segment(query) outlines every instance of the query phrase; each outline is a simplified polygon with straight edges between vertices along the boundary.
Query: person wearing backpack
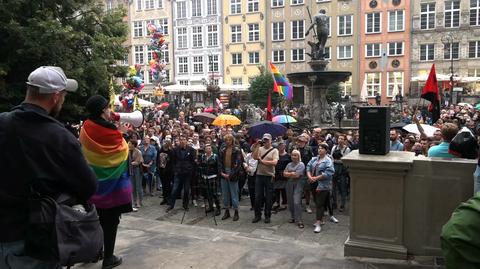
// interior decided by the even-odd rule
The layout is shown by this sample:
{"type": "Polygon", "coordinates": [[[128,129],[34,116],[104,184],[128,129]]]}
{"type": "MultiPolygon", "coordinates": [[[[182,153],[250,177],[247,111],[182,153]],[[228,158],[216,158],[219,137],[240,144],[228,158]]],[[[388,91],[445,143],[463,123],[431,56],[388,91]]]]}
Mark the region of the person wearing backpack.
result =
{"type": "Polygon", "coordinates": [[[55,118],[62,109],[63,102],[68,92],[75,92],[79,86],[75,80],[68,79],[60,67],[44,66],[38,68],[31,73],[28,78],[25,100],[9,112],[0,113],[0,147],[3,151],[0,155],[0,164],[2,175],[0,182],[0,268],[17,269],[44,268],[60,268],[59,261],[45,261],[28,255],[25,248],[28,235],[29,215],[30,185],[36,192],[56,198],[61,194],[65,193],[73,197],[76,203],[84,204],[95,192],[96,186],[96,179],[95,175],[88,165],[81,151],[80,145],[74,135],[70,132],[55,118]]]}

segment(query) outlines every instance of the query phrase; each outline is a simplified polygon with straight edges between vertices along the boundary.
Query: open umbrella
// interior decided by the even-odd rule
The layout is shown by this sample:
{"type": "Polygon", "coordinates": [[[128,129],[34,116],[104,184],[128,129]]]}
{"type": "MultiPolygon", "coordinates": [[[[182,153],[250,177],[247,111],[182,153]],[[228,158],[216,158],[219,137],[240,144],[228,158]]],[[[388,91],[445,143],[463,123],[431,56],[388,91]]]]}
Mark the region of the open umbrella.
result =
{"type": "Polygon", "coordinates": [[[161,109],[165,109],[169,107],[169,103],[167,102],[162,102],[164,103],[160,104],[159,108],[161,109]]]}
{"type": "Polygon", "coordinates": [[[266,133],[268,133],[272,135],[272,137],[282,136],[287,130],[287,128],[281,124],[269,121],[261,121],[259,122],[254,124],[249,127],[248,132],[249,136],[252,138],[260,138],[266,133]]]}
{"type": "Polygon", "coordinates": [[[221,126],[232,125],[232,126],[236,125],[240,125],[241,123],[240,118],[239,120],[236,116],[227,114],[222,114],[218,116],[217,116],[215,120],[211,123],[216,126],[221,126]]]}
{"type": "Polygon", "coordinates": [[[295,123],[298,121],[296,119],[289,115],[278,115],[272,118],[272,122],[284,124],[295,123]]]}
{"type": "MultiPolygon", "coordinates": [[[[428,137],[432,137],[435,131],[439,130],[440,129],[433,126],[424,124],[420,124],[422,127],[425,133],[428,137]]],[[[416,124],[409,124],[405,126],[404,125],[403,129],[411,133],[418,134],[420,134],[420,132],[417,127],[416,124]]]]}
{"type": "Polygon", "coordinates": [[[475,108],[476,110],[480,110],[480,103],[476,105],[475,108]]]}
{"type": "Polygon", "coordinates": [[[457,105],[464,107],[467,106],[469,108],[473,108],[473,106],[471,104],[467,103],[458,103],[457,105]]]}
{"type": "Polygon", "coordinates": [[[204,112],[202,113],[197,113],[193,115],[193,119],[196,121],[209,124],[213,122],[216,118],[216,115],[210,113],[206,113],[204,112]]]}

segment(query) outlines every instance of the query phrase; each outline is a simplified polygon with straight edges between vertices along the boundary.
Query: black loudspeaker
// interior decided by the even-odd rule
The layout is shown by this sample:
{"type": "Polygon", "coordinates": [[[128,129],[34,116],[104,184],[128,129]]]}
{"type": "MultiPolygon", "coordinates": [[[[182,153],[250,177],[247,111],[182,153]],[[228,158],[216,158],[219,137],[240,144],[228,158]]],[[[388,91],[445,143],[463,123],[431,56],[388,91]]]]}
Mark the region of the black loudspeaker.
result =
{"type": "Polygon", "coordinates": [[[390,152],[390,142],[389,138],[390,124],[390,108],[381,106],[370,106],[366,107],[360,107],[359,134],[359,153],[362,154],[385,155],[390,152]]]}

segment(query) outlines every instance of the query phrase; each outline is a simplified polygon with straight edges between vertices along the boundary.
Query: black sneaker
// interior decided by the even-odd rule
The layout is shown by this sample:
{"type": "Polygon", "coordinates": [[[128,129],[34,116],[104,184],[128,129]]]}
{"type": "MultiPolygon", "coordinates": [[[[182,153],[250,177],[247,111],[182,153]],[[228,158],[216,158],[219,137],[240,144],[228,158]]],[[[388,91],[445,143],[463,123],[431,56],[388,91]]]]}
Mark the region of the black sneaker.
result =
{"type": "Polygon", "coordinates": [[[261,217],[255,217],[252,221],[252,223],[256,223],[260,221],[261,219],[261,217]]]}
{"type": "Polygon", "coordinates": [[[270,218],[265,218],[264,223],[270,223],[271,222],[270,218]]]}
{"type": "Polygon", "coordinates": [[[171,211],[172,209],[173,211],[173,207],[172,206],[168,206],[168,208],[166,210],[167,213],[171,211]]]}
{"type": "Polygon", "coordinates": [[[110,258],[108,258],[104,259],[102,266],[102,269],[110,269],[118,266],[122,264],[123,261],[121,257],[120,257],[115,256],[115,255],[110,258]]]}
{"type": "Polygon", "coordinates": [[[168,203],[167,200],[162,200],[162,203],[161,201],[160,205],[164,205],[168,203]]]}

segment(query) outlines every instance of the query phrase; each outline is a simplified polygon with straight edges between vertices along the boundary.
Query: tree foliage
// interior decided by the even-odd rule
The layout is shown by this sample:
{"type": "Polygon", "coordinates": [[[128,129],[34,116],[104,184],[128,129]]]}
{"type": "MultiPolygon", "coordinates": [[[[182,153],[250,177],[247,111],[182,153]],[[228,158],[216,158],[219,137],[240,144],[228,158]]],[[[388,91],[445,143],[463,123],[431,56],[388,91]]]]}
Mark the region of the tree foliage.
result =
{"type": "Polygon", "coordinates": [[[339,84],[337,83],[335,84],[333,84],[327,88],[326,98],[328,103],[330,103],[334,102],[339,103],[342,97],[341,94],[341,88],[339,84]]]}
{"type": "Polygon", "coordinates": [[[272,103],[272,107],[278,103],[279,99],[278,94],[273,92],[273,78],[271,72],[266,72],[262,70],[261,74],[257,76],[251,81],[249,90],[250,96],[250,102],[261,107],[266,107],[267,103],[268,91],[271,91],[272,103]]]}
{"type": "Polygon", "coordinates": [[[25,82],[30,72],[40,66],[51,65],[62,67],[68,76],[77,80],[80,86],[76,93],[67,95],[61,118],[65,120],[78,120],[83,114],[83,107],[87,98],[94,94],[100,94],[108,97],[108,88],[110,79],[113,74],[125,74],[126,70],[115,66],[116,62],[123,59],[127,52],[122,44],[126,39],[128,29],[123,20],[126,13],[122,8],[105,12],[104,7],[95,0],[15,0],[15,1],[0,1],[0,58],[0,111],[5,111],[18,104],[22,101],[25,91],[25,82]]]}

